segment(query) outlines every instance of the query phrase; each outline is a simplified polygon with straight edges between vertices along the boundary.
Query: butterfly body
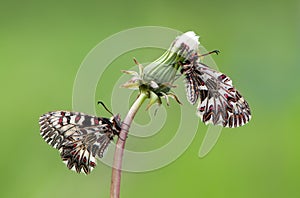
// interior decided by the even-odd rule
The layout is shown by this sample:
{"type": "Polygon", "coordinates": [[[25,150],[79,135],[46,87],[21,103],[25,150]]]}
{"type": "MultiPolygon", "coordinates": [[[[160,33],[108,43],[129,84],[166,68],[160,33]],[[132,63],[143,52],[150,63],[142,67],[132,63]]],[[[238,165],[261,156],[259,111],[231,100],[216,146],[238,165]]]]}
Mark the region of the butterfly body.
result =
{"type": "Polygon", "coordinates": [[[118,136],[121,129],[120,115],[112,116],[110,119],[106,118],[87,115],[79,112],[59,111],[52,111],[41,116],[39,121],[40,127],[40,134],[47,143],[60,151],[61,158],[68,168],[74,170],[79,173],[83,171],[84,173],[89,174],[96,165],[96,158],[102,158],[108,146],[115,136],[118,136]]]}

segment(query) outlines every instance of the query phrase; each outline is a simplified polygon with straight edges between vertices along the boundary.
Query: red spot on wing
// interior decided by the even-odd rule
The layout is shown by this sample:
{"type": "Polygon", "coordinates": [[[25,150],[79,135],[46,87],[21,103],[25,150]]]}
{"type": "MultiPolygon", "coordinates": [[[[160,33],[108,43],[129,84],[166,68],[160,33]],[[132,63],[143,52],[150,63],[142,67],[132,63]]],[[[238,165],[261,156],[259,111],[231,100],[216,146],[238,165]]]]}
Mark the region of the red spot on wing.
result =
{"type": "Polygon", "coordinates": [[[79,120],[82,118],[80,117],[82,116],[78,115],[75,117],[75,121],[76,123],[80,121],[79,120]]]}
{"type": "Polygon", "coordinates": [[[60,117],[58,122],[61,126],[62,125],[63,119],[63,117],[60,117]]]}
{"type": "Polygon", "coordinates": [[[203,112],[205,109],[205,107],[200,107],[199,110],[201,112],[203,112]]]}
{"type": "Polygon", "coordinates": [[[219,76],[218,79],[221,80],[225,79],[227,76],[223,74],[219,76]]]}
{"type": "Polygon", "coordinates": [[[95,163],[91,161],[90,164],[91,167],[95,167],[97,165],[95,163]]]}
{"type": "Polygon", "coordinates": [[[95,125],[99,125],[99,121],[98,118],[94,118],[94,121],[95,125]]]}

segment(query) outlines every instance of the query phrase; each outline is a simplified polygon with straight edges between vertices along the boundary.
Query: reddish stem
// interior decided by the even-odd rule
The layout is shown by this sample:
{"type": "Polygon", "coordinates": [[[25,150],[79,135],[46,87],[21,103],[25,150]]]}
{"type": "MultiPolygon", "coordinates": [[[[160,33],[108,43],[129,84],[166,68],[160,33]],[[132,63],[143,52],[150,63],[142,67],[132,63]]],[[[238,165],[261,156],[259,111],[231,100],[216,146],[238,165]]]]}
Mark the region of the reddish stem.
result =
{"type": "Polygon", "coordinates": [[[111,198],[119,198],[120,196],[121,173],[122,171],[122,163],[124,151],[125,144],[129,129],[132,122],[138,110],[144,101],[147,97],[146,93],[141,92],[139,96],[131,107],[123,122],[122,123],[121,129],[118,140],[117,140],[115,152],[114,156],[114,160],[112,172],[110,195],[111,198]]]}

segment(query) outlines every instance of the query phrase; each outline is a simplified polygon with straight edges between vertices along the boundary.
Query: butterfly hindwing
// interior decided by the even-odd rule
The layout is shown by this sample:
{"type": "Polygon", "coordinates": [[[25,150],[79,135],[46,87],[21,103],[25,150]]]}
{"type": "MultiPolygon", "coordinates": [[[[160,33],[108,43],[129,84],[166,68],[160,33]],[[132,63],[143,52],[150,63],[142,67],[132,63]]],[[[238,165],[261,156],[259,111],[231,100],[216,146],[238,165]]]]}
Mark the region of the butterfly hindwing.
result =
{"type": "Polygon", "coordinates": [[[201,63],[199,63],[196,68],[199,77],[202,83],[199,87],[200,93],[200,99],[199,104],[197,108],[197,113],[204,123],[211,123],[215,125],[221,125],[225,127],[235,127],[242,126],[247,123],[248,123],[251,118],[251,114],[250,109],[248,104],[245,100],[234,87],[230,78],[222,73],[212,69],[205,65],[201,63]]]}
{"type": "Polygon", "coordinates": [[[231,79],[224,74],[210,68],[204,64],[196,60],[197,56],[194,60],[182,65],[181,73],[185,75],[187,98],[190,103],[195,104],[199,98],[200,100],[197,109],[197,114],[201,119],[206,124],[210,123],[214,125],[220,125],[226,127],[236,127],[241,126],[247,123],[251,119],[251,115],[249,105],[234,87],[232,83],[231,79]]]}
{"type": "Polygon", "coordinates": [[[79,141],[74,141],[76,142],[70,142],[65,145],[60,151],[60,154],[63,161],[67,166],[70,169],[75,171],[79,173],[83,170],[86,174],[89,174],[93,169],[96,165],[96,160],[94,156],[92,156],[91,152],[88,151],[86,147],[83,143],[79,141]]]}

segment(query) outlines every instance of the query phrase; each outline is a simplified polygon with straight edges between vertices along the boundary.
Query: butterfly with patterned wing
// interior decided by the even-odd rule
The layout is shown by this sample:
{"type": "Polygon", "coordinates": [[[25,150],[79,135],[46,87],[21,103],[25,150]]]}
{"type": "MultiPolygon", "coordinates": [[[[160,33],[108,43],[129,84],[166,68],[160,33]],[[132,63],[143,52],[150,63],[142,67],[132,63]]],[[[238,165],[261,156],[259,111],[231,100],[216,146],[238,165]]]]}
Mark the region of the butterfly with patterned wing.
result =
{"type": "MultiPolygon", "coordinates": [[[[119,135],[121,128],[121,122],[120,115],[118,114],[110,118],[98,117],[84,114],[79,112],[59,111],[54,111],[42,115],[39,120],[40,128],[40,134],[47,143],[53,147],[59,150],[61,158],[68,168],[79,173],[82,172],[89,174],[96,165],[96,158],[102,158],[108,146],[115,136],[119,135]]],[[[103,102],[98,102],[103,105],[103,102]]]]}
{"type": "Polygon", "coordinates": [[[248,103],[234,87],[230,78],[224,74],[211,68],[203,63],[200,62],[200,57],[213,53],[219,54],[219,50],[216,50],[203,55],[196,53],[186,62],[181,63],[181,74],[185,75],[186,91],[188,101],[193,105],[200,99],[197,109],[197,114],[205,124],[219,125],[232,128],[242,126],[250,121],[251,117],[250,109],[248,103]]]}

